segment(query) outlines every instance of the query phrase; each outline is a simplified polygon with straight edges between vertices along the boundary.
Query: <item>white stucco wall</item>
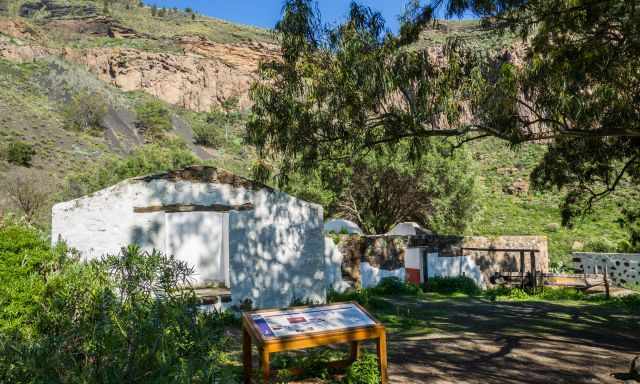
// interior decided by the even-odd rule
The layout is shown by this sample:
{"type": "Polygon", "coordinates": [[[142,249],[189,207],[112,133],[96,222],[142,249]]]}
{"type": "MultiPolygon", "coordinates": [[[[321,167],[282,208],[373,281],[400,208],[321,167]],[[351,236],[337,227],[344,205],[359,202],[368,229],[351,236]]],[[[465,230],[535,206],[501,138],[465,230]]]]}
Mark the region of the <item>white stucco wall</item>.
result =
{"type": "Polygon", "coordinates": [[[325,286],[329,289],[341,293],[352,287],[350,283],[346,282],[342,277],[342,266],[343,256],[338,247],[330,237],[325,237],[325,286]]]}
{"type": "MultiPolygon", "coordinates": [[[[96,258],[106,254],[115,254],[124,246],[134,243],[147,250],[156,249],[166,252],[170,251],[171,237],[176,235],[167,230],[167,212],[134,213],[134,207],[177,204],[211,205],[215,204],[236,205],[252,203],[255,209],[247,211],[230,211],[225,219],[228,240],[223,245],[228,256],[230,285],[233,303],[240,303],[247,299],[256,307],[277,307],[289,305],[293,299],[321,302],[326,298],[324,267],[325,262],[322,211],[320,206],[302,201],[281,192],[264,189],[254,191],[225,184],[204,183],[158,179],[147,182],[140,180],[129,180],[86,197],[53,206],[52,237],[54,243],[61,239],[81,252],[84,258],[96,258]]],[[[201,227],[208,227],[206,215],[184,216],[180,221],[185,228],[192,226],[206,237],[200,244],[213,244],[217,249],[200,251],[218,252],[220,233],[203,231],[201,227]]]]}
{"type": "Polygon", "coordinates": [[[406,249],[405,258],[405,267],[407,268],[420,270],[422,265],[421,258],[422,253],[420,248],[410,247],[406,249]]]}
{"type": "Polygon", "coordinates": [[[367,262],[361,262],[360,266],[361,284],[363,288],[373,287],[377,285],[385,278],[391,277],[395,277],[401,280],[405,282],[406,276],[405,268],[400,268],[393,270],[386,270],[378,268],[373,266],[367,262]]]}
{"type": "Polygon", "coordinates": [[[465,276],[474,280],[479,287],[486,288],[487,284],[484,278],[479,266],[474,262],[472,258],[466,256],[444,257],[440,257],[438,253],[429,253],[427,259],[428,277],[452,277],[465,276]]]}

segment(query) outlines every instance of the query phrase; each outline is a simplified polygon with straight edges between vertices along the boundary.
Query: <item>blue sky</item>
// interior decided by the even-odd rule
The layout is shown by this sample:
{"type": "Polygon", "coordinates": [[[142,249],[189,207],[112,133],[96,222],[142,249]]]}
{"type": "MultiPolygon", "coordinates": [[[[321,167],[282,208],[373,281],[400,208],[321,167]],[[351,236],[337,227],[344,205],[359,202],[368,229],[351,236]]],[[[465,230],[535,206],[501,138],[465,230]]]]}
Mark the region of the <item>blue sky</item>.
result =
{"type": "MultiPolygon", "coordinates": [[[[279,19],[283,0],[146,0],[145,3],[165,7],[176,7],[182,9],[189,7],[202,14],[238,23],[253,25],[266,28],[272,28],[279,19]]],[[[381,12],[385,18],[388,28],[395,32],[398,28],[398,18],[408,0],[360,0],[359,2],[381,12]]],[[[318,0],[323,22],[336,23],[345,18],[351,0],[318,0]]]]}

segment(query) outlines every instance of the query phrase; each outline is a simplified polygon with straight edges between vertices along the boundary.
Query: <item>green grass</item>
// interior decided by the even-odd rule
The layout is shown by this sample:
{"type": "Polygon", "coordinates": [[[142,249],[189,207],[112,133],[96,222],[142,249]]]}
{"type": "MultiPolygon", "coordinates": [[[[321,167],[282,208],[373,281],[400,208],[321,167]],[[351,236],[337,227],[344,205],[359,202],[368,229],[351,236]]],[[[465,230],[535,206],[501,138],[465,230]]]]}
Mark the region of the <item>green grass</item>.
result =
{"type": "Polygon", "coordinates": [[[559,207],[562,202],[562,194],[555,191],[534,192],[530,190],[528,194],[519,196],[506,194],[503,190],[518,179],[527,181],[530,173],[544,155],[547,146],[539,144],[527,144],[512,149],[507,144],[496,139],[489,139],[473,143],[471,147],[481,176],[480,185],[479,211],[466,232],[470,235],[543,235],[548,237],[550,258],[553,265],[569,264],[573,245],[583,244],[585,250],[592,244],[599,242],[609,243],[614,247],[628,238],[627,234],[619,225],[617,221],[621,215],[618,205],[627,198],[624,191],[599,203],[590,215],[578,219],[572,229],[560,226],[561,216],[559,207]]]}

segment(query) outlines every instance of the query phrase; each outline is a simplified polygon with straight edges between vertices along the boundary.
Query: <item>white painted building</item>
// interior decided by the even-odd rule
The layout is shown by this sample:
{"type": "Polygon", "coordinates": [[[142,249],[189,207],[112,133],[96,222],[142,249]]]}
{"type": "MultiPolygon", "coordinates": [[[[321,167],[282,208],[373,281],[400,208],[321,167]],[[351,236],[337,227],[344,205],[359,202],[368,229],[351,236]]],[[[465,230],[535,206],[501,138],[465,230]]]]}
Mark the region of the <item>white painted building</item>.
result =
{"type": "Polygon", "coordinates": [[[233,305],[249,300],[254,307],[280,307],[289,305],[294,300],[324,302],[326,297],[325,271],[335,270],[331,257],[325,257],[325,241],[323,233],[323,212],[321,206],[303,201],[284,193],[214,167],[190,167],[185,169],[149,176],[130,179],[85,197],[53,206],[52,235],[53,242],[64,241],[88,259],[118,253],[123,246],[136,243],[146,250],[157,249],[187,262],[195,268],[194,286],[223,286],[230,290],[233,305]]]}
{"type": "Polygon", "coordinates": [[[355,223],[349,220],[337,218],[338,219],[330,219],[326,221],[324,225],[324,229],[325,233],[333,233],[340,234],[344,233],[349,234],[363,234],[363,232],[359,226],[355,223]]]}

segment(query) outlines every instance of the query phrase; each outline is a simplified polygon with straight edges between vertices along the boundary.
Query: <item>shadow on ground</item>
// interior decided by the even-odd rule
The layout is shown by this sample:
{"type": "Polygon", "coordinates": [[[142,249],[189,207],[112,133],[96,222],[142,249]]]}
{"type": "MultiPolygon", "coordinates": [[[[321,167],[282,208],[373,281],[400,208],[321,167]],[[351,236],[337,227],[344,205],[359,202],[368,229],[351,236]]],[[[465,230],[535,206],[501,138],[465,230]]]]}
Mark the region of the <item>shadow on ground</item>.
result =
{"type": "Polygon", "coordinates": [[[480,299],[460,298],[443,300],[413,299],[400,300],[394,298],[377,305],[376,314],[390,325],[390,378],[392,383],[596,383],[606,382],[620,383],[621,373],[627,371],[632,358],[640,353],[640,314],[631,314],[603,304],[571,305],[542,302],[492,302],[480,299]],[[396,313],[410,313],[415,327],[395,326],[396,313]]]}

